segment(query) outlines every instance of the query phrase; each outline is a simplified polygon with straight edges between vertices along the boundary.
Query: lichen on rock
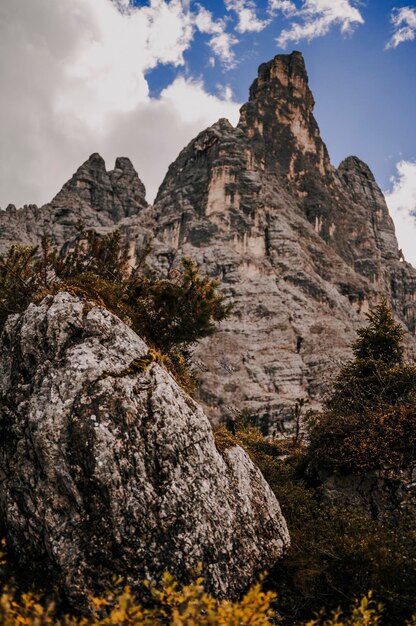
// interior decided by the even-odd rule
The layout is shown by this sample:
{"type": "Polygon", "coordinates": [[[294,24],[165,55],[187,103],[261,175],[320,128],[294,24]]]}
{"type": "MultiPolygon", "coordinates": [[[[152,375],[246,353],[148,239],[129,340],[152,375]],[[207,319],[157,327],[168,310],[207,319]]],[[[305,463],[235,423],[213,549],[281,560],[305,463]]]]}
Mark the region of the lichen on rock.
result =
{"type": "Polygon", "coordinates": [[[101,306],[86,307],[81,299],[62,291],[38,304],[31,304],[24,314],[9,318],[2,336],[0,348],[1,433],[0,458],[0,515],[6,530],[13,560],[21,567],[41,571],[61,580],[69,599],[78,606],[86,600],[88,594],[104,587],[115,572],[134,585],[146,578],[157,579],[165,569],[181,580],[201,562],[208,588],[219,597],[233,597],[241,593],[259,572],[273,565],[289,545],[289,534],[278,503],[262,475],[242,449],[234,445],[218,453],[208,419],[200,407],[186,395],[166,370],[154,360],[144,368],[129,368],[131,362],[148,354],[148,347],[127,325],[101,306]]]}

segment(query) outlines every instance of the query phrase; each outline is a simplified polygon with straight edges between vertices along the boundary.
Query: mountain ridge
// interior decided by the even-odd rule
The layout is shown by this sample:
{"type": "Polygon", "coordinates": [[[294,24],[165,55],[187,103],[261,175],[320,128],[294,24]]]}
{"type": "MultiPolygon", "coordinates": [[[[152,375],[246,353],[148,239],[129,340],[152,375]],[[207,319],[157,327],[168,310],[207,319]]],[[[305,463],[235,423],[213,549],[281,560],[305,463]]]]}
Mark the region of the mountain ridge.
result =
{"type": "Polygon", "coordinates": [[[103,233],[119,228],[128,242],[132,265],[136,264],[145,243],[152,239],[151,266],[166,275],[186,256],[196,259],[204,272],[216,278],[235,306],[232,317],[222,325],[216,336],[204,341],[196,350],[196,359],[201,365],[201,396],[213,420],[222,419],[237,410],[248,410],[269,431],[290,418],[294,399],[307,396],[313,405],[318,405],[329,373],[350,354],[349,345],[366,311],[383,296],[390,302],[398,318],[407,326],[409,355],[414,353],[416,270],[402,258],[384,197],[367,165],[356,157],[346,157],[337,168],[332,165],[313,113],[314,102],[301,52],[278,56],[261,65],[236,128],[223,118],[202,132],[185,147],[170,166],[152,207],[146,203],[145,190],[129,159],[117,159],[116,168],[108,173],[100,156],[93,154],[48,205],[17,211],[10,209],[0,216],[1,235],[0,248],[4,250],[14,240],[35,244],[43,231],[51,233],[60,246],[73,236],[79,219],[103,233]]]}

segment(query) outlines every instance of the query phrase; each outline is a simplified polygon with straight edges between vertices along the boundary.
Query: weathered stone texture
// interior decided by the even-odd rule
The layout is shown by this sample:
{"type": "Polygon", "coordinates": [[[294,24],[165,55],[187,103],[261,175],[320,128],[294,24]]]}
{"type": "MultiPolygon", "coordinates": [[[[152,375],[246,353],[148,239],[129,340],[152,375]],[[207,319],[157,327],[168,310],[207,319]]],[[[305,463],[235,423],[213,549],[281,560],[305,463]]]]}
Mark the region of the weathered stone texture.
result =
{"type": "Polygon", "coordinates": [[[403,513],[416,520],[416,464],[414,463],[408,467],[400,470],[394,468],[369,471],[360,475],[356,474],[340,474],[332,473],[319,469],[315,478],[319,480],[321,493],[324,500],[335,506],[363,510],[376,520],[394,516],[398,517],[403,513]]]}
{"type": "Polygon", "coordinates": [[[147,577],[158,578],[166,569],[181,579],[201,561],[209,590],[220,596],[237,596],[253,579],[254,575],[271,566],[282,554],[289,543],[287,527],[275,497],[262,476],[242,449],[234,445],[221,454],[216,450],[210,424],[202,409],[179,388],[168,372],[156,363],[133,366],[132,362],[148,354],[147,345],[121,321],[102,307],[93,307],[66,293],[46,297],[39,305],[32,304],[23,315],[9,318],[0,346],[0,391],[3,402],[0,430],[0,514],[14,561],[32,571],[45,571],[61,581],[70,599],[80,607],[89,592],[102,588],[115,572],[134,585],[147,577]]]}
{"type": "Polygon", "coordinates": [[[169,268],[182,254],[196,258],[204,271],[218,278],[235,306],[232,318],[223,324],[219,333],[200,347],[196,353],[206,365],[201,393],[214,419],[225,415],[232,406],[253,412],[260,422],[272,424],[290,416],[290,407],[296,397],[309,397],[315,405],[320,401],[328,375],[337,368],[339,359],[349,356],[349,345],[368,308],[384,295],[391,302],[398,316],[413,334],[415,327],[416,271],[401,257],[385,200],[368,167],[354,156],[346,159],[337,170],[332,166],[313,114],[313,101],[302,56],[296,52],[291,55],[281,55],[259,67],[259,75],[251,87],[249,102],[243,106],[237,129],[223,119],[202,133],[184,149],[169,170],[157,196],[154,208],[159,245],[154,248],[160,267],[169,268]]]}
{"type": "Polygon", "coordinates": [[[0,239],[1,248],[14,237],[34,243],[44,225],[62,242],[71,235],[79,217],[104,233],[119,226],[128,241],[133,265],[146,240],[153,239],[153,252],[148,262],[165,275],[184,255],[196,259],[205,273],[217,278],[234,305],[234,313],[215,336],[203,342],[195,354],[201,365],[201,396],[212,419],[224,417],[231,409],[246,409],[270,427],[290,417],[290,409],[296,397],[307,397],[317,407],[329,376],[349,353],[349,346],[369,307],[385,296],[409,330],[408,355],[415,354],[416,270],[406,263],[397,246],[394,228],[383,196],[368,167],[356,157],[347,157],[336,170],[331,164],[312,111],[314,104],[302,55],[296,51],[290,55],[279,55],[261,66],[236,129],[224,118],[198,135],[180,154],[170,167],[153,206],[145,209],[144,190],[127,159],[118,159],[115,170],[107,174],[101,158],[96,154],[78,171],[49,207],[11,212],[0,223],[5,232],[0,239]]]}

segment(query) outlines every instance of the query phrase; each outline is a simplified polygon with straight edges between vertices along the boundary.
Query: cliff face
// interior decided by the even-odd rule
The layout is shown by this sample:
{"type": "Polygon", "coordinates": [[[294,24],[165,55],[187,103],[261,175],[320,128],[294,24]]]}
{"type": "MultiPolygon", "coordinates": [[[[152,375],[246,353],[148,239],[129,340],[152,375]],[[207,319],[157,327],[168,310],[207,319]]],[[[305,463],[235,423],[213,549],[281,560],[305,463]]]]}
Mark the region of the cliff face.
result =
{"type": "MultiPolygon", "coordinates": [[[[385,200],[368,167],[356,157],[347,157],[336,170],[331,163],[313,114],[314,103],[302,55],[296,52],[279,56],[261,66],[236,129],[223,119],[201,133],[184,149],[170,167],[153,206],[145,210],[144,189],[123,159],[115,171],[107,174],[98,156],[81,168],[50,205],[41,208],[43,223],[61,241],[70,235],[78,218],[87,213],[87,224],[107,231],[119,226],[130,243],[132,263],[145,238],[153,237],[152,265],[164,274],[185,255],[198,260],[203,272],[216,277],[234,304],[233,314],[214,337],[202,343],[195,354],[201,365],[201,396],[214,420],[236,409],[246,409],[267,426],[289,418],[294,398],[307,397],[317,405],[323,392],[326,378],[338,365],[339,359],[349,356],[348,347],[369,306],[385,296],[409,330],[408,349],[414,351],[416,272],[401,256],[385,200]],[[113,172],[130,172],[117,179],[113,172]]],[[[15,212],[13,225],[0,240],[2,248],[14,238],[36,240],[40,227],[22,225],[23,212],[15,212]]],[[[2,216],[1,228],[9,218],[2,216]]]]}
{"type": "Polygon", "coordinates": [[[39,305],[32,304],[23,315],[9,317],[0,345],[0,391],[2,402],[0,466],[0,515],[14,562],[30,571],[45,572],[60,582],[77,609],[85,605],[89,593],[105,588],[114,573],[124,577],[127,583],[140,584],[146,577],[158,578],[166,569],[181,580],[201,561],[208,588],[217,596],[237,596],[252,580],[255,574],[273,565],[289,544],[287,527],[275,497],[263,477],[242,449],[234,445],[220,453],[216,448],[210,424],[200,407],[180,389],[165,369],[146,360],[147,346],[130,328],[106,310],[62,292],[45,298],[39,305]]]}
{"type": "Polygon", "coordinates": [[[326,376],[348,352],[354,329],[370,305],[384,294],[412,333],[415,328],[416,271],[401,258],[385,200],[368,167],[354,156],[346,159],[337,170],[332,166],[313,114],[313,101],[302,56],[298,53],[279,56],[259,68],[259,75],[251,87],[249,102],[243,106],[237,129],[223,119],[201,134],[185,148],[170,168],[155,202],[158,238],[166,244],[166,250],[159,250],[160,263],[165,264],[177,254],[196,257],[205,271],[219,278],[234,303],[234,314],[215,337],[199,349],[198,354],[207,365],[201,397],[209,404],[213,415],[225,415],[232,405],[244,407],[257,414],[260,421],[272,423],[288,415],[287,408],[296,397],[309,397],[312,401],[320,399],[326,376]]]}

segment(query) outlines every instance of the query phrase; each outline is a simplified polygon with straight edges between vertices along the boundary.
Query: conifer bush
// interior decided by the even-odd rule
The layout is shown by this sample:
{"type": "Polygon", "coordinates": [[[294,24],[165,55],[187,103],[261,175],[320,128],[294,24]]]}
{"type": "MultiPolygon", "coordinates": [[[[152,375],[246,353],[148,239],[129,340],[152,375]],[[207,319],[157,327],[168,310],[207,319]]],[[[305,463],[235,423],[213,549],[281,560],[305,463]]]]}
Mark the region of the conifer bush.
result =
{"type": "Polygon", "coordinates": [[[189,365],[193,345],[201,339],[214,333],[218,324],[229,315],[230,305],[226,303],[224,295],[219,291],[217,282],[200,274],[197,265],[189,259],[183,259],[181,268],[173,273],[169,278],[156,278],[146,269],[144,261],[148,250],[144,251],[142,261],[132,272],[129,267],[128,256],[119,231],[106,236],[99,236],[94,230],[86,231],[80,226],[79,236],[63,253],[59,253],[46,236],[38,248],[16,245],[0,257],[0,333],[8,316],[15,313],[23,312],[32,301],[40,301],[45,295],[65,290],[88,301],[106,307],[130,325],[134,331],[146,340],[150,348],[161,353],[161,360],[175,375],[188,392],[193,392],[196,382],[189,365]]]}
{"type": "Polygon", "coordinates": [[[404,513],[397,512],[393,519],[374,520],[365,511],[339,506],[322,501],[319,486],[310,481],[308,443],[303,441],[297,446],[292,438],[279,440],[264,437],[259,430],[244,424],[238,426],[233,442],[243,447],[261,471],[275,494],[287,523],[292,543],[287,553],[269,573],[265,581],[266,589],[271,589],[278,594],[277,610],[284,626],[291,626],[305,623],[326,626],[349,626],[357,624],[407,625],[416,607],[414,592],[416,585],[416,521],[404,513]],[[357,619],[356,608],[350,611],[349,607],[356,598],[365,598],[371,589],[375,600],[370,606],[374,608],[380,601],[384,606],[378,622],[357,619]],[[311,615],[319,614],[321,607],[326,607],[325,615],[311,621],[311,615]]]}
{"type": "Polygon", "coordinates": [[[344,365],[335,379],[332,391],[326,401],[322,412],[313,416],[308,423],[310,443],[309,454],[312,461],[324,467],[342,472],[362,472],[374,469],[393,467],[399,469],[409,465],[416,457],[416,366],[404,363],[403,327],[394,320],[393,314],[386,303],[382,302],[368,315],[369,325],[358,330],[358,338],[353,345],[354,359],[344,365]]]}

